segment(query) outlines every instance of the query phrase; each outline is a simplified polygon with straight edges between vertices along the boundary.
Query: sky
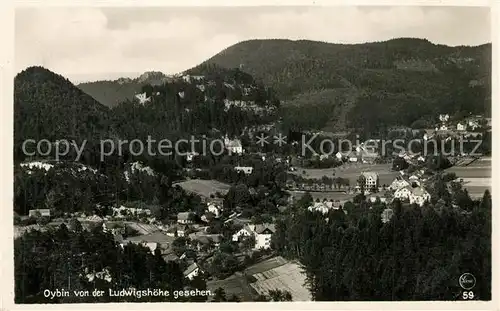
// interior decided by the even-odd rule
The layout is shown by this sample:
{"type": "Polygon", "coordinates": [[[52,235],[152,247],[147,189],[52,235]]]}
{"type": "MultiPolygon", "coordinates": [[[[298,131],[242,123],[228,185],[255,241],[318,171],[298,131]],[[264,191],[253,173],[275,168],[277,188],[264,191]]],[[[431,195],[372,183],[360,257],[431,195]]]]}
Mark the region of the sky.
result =
{"type": "Polygon", "coordinates": [[[425,38],[436,44],[457,45],[478,45],[491,42],[490,9],[477,7],[441,7],[391,6],[369,7],[364,6],[304,7],[282,7],[129,7],[113,8],[85,7],[17,8],[15,16],[15,67],[18,72],[30,66],[41,65],[76,82],[135,77],[146,71],[159,71],[169,74],[177,73],[195,66],[233,44],[250,39],[265,39],[270,38],[315,40],[336,43],[359,43],[385,40],[402,37],[425,38]]]}

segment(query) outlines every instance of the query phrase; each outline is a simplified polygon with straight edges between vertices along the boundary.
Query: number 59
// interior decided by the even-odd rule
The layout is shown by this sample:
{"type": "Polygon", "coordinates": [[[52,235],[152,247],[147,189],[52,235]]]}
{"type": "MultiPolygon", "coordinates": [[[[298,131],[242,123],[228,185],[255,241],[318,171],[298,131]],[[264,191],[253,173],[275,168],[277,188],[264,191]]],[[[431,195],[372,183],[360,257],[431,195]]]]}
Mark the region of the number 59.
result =
{"type": "Polygon", "coordinates": [[[474,298],[474,293],[471,291],[464,291],[462,295],[463,299],[466,300],[470,300],[474,298]]]}

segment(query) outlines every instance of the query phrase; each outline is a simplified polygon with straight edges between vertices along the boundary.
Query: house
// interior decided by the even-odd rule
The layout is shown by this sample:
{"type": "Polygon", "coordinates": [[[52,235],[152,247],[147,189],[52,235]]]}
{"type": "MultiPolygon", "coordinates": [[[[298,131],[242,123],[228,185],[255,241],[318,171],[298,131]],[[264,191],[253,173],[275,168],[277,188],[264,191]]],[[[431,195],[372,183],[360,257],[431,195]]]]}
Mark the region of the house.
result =
{"type": "Polygon", "coordinates": [[[227,135],[226,135],[224,139],[224,145],[230,154],[237,154],[239,155],[243,153],[243,150],[241,142],[239,139],[230,140],[227,135]]]}
{"type": "Polygon", "coordinates": [[[460,122],[458,123],[457,124],[457,131],[465,131],[467,126],[466,125],[466,124],[460,122]]]}
{"type": "Polygon", "coordinates": [[[439,116],[439,120],[442,122],[447,122],[449,119],[449,115],[447,114],[440,114],[439,116]]]}
{"type": "Polygon", "coordinates": [[[250,175],[253,171],[253,167],[245,167],[237,166],[233,168],[236,170],[236,171],[245,173],[246,175],[250,175]]]}
{"type": "Polygon", "coordinates": [[[213,214],[217,219],[220,216],[222,209],[219,205],[211,202],[210,202],[208,203],[207,204],[207,211],[213,214]]]}
{"type": "Polygon", "coordinates": [[[435,130],[439,131],[448,131],[448,126],[444,124],[440,125],[440,127],[435,130]]]}
{"type": "Polygon", "coordinates": [[[119,244],[123,247],[128,243],[132,243],[137,245],[141,245],[149,248],[152,253],[158,248],[161,250],[163,245],[163,248],[171,244],[176,238],[168,236],[167,235],[159,231],[144,235],[129,237],[119,244]]]}
{"type": "Polygon", "coordinates": [[[410,199],[409,198],[412,192],[412,190],[410,186],[406,186],[395,191],[394,196],[394,198],[402,200],[410,199]]]}
{"type": "Polygon", "coordinates": [[[247,224],[240,230],[232,236],[232,241],[239,241],[243,237],[248,237],[253,236],[255,239],[255,244],[254,249],[266,249],[270,248],[271,238],[272,234],[276,231],[274,224],[247,224]]]}
{"type": "Polygon", "coordinates": [[[347,201],[345,200],[336,200],[330,199],[329,201],[325,199],[324,198],[323,202],[316,202],[312,205],[308,207],[308,210],[312,212],[321,212],[322,214],[326,214],[332,209],[339,209],[341,205],[345,203],[347,201]]]}
{"type": "Polygon", "coordinates": [[[45,217],[50,217],[51,214],[50,209],[31,209],[33,210],[29,210],[29,217],[38,217],[36,216],[45,217]]]}
{"type": "Polygon", "coordinates": [[[187,225],[183,225],[177,224],[172,226],[166,231],[166,235],[172,237],[184,237],[189,229],[189,226],[187,225]]]}
{"type": "Polygon", "coordinates": [[[190,279],[188,280],[193,280],[194,278],[202,273],[202,271],[198,265],[196,264],[198,263],[192,263],[184,272],[184,277],[190,279]]]}
{"type": "Polygon", "coordinates": [[[426,201],[430,201],[431,196],[430,195],[425,189],[421,187],[418,187],[413,189],[409,197],[410,203],[411,204],[415,203],[416,204],[420,206],[423,206],[426,201]]]}
{"type": "Polygon", "coordinates": [[[379,181],[379,177],[378,173],[372,172],[363,172],[362,175],[364,177],[365,181],[365,187],[369,189],[373,188],[374,187],[378,187],[379,181]]]}
{"type": "Polygon", "coordinates": [[[319,212],[323,214],[327,214],[329,212],[330,208],[325,203],[321,202],[315,202],[314,204],[308,207],[308,210],[311,212],[319,212]]]}
{"type": "MultiPolygon", "coordinates": [[[[200,245],[211,245],[211,244],[215,247],[219,247],[220,243],[222,240],[223,236],[220,234],[210,234],[200,231],[189,234],[189,238],[193,241],[198,241],[200,245]]],[[[199,249],[201,248],[199,245],[199,249]]]]}
{"type": "Polygon", "coordinates": [[[180,212],[182,213],[178,213],[177,218],[177,222],[181,224],[192,224],[193,222],[192,218],[191,217],[191,213],[187,212],[180,212]]]}
{"type": "Polygon", "coordinates": [[[155,242],[139,241],[124,240],[121,244],[121,245],[123,248],[126,244],[131,243],[138,245],[141,245],[150,249],[151,253],[155,254],[154,253],[155,251],[158,246],[158,243],[155,242]]]}

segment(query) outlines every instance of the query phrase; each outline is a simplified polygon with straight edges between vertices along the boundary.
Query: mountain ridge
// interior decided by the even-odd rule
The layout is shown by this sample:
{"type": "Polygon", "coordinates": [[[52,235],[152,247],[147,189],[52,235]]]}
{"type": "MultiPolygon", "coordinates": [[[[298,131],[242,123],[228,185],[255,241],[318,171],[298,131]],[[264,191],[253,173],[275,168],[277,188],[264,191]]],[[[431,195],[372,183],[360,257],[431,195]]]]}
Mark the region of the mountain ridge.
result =
{"type": "MultiPolygon", "coordinates": [[[[363,118],[353,117],[351,112],[360,102],[385,100],[392,101],[396,98],[401,101],[401,107],[386,106],[388,110],[402,110],[406,104],[416,105],[415,97],[420,97],[423,104],[419,112],[427,119],[440,112],[458,113],[464,111],[489,114],[491,103],[491,43],[474,46],[460,46],[454,47],[433,43],[426,39],[405,38],[357,44],[339,44],[305,40],[272,39],[266,40],[249,40],[230,46],[198,66],[211,64],[227,68],[237,67],[253,76],[275,90],[285,106],[297,107],[302,106],[303,110],[295,109],[285,117],[291,119],[289,123],[299,123],[298,116],[310,114],[310,107],[321,105],[320,113],[310,117],[324,120],[324,113],[330,113],[332,117],[315,125],[316,129],[337,130],[353,127],[363,118]],[[345,91],[344,97],[354,98],[353,102],[346,105],[346,100],[325,100],[319,105],[312,95],[310,101],[304,100],[304,94],[323,93],[328,91],[332,92],[345,91]],[[382,93],[386,93],[384,99],[376,99],[382,93]],[[465,102],[461,97],[473,102],[465,102]],[[332,127],[327,124],[338,124],[332,127]],[[342,120],[337,117],[344,116],[342,120]],[[337,111],[340,106],[344,107],[337,111]]],[[[408,125],[416,121],[412,116],[403,117],[400,123],[408,125]]],[[[381,122],[394,122],[390,117],[381,117],[381,122]]],[[[308,120],[298,127],[309,127],[312,122],[308,120]]],[[[196,70],[197,66],[185,72],[196,70]]],[[[406,114],[402,111],[398,115],[406,114]]]]}

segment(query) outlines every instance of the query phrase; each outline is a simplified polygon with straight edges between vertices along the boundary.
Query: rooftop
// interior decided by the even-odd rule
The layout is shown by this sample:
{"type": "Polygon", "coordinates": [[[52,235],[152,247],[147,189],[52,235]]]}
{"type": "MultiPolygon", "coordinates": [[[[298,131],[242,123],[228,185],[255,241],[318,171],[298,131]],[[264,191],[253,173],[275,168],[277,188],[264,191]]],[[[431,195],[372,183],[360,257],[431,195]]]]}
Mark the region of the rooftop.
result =
{"type": "Polygon", "coordinates": [[[186,276],[193,272],[194,271],[198,268],[198,265],[195,263],[191,264],[184,272],[184,276],[186,276]]]}

